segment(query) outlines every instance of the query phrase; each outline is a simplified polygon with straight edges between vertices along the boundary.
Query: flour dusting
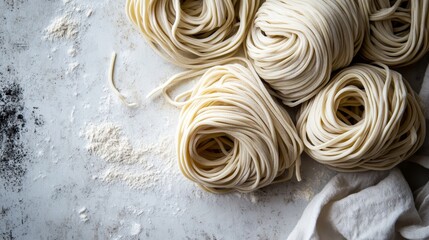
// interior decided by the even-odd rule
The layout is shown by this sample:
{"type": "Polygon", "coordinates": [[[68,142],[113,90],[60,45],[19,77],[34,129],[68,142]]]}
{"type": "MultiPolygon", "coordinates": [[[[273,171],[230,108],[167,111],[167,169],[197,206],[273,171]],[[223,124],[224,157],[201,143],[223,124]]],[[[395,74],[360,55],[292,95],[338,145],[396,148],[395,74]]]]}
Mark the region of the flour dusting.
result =
{"type": "Polygon", "coordinates": [[[67,69],[66,74],[69,74],[74,72],[80,65],[78,62],[71,62],[73,63],[69,63],[68,66],[68,71],[67,69]]]}
{"type": "Polygon", "coordinates": [[[160,141],[149,144],[139,144],[139,147],[133,146],[128,138],[123,134],[120,126],[110,122],[105,122],[98,124],[92,124],[88,125],[83,136],[88,140],[86,148],[90,153],[99,157],[107,162],[108,166],[104,173],[95,179],[99,179],[107,183],[121,182],[133,189],[145,189],[154,187],[157,182],[167,176],[170,178],[176,174],[172,173],[174,168],[173,163],[174,153],[172,150],[172,141],[165,137],[160,139],[160,141]],[[159,160],[161,157],[162,161],[159,160]]]}
{"type": "Polygon", "coordinates": [[[137,223],[134,222],[134,224],[133,222],[130,228],[130,235],[133,236],[138,236],[136,235],[140,234],[141,230],[141,224],[137,223]]]}
{"type": "Polygon", "coordinates": [[[82,208],[78,210],[79,217],[81,221],[82,222],[84,222],[85,223],[89,221],[88,211],[86,207],[82,207],[82,208]]]}
{"type": "Polygon", "coordinates": [[[108,183],[117,182],[122,182],[129,186],[132,189],[138,189],[136,190],[146,189],[154,186],[154,184],[158,181],[159,177],[159,172],[154,171],[149,167],[139,167],[139,172],[131,169],[124,168],[120,166],[112,166],[107,170],[106,170],[104,174],[101,178],[104,182],[108,183]]]}
{"type": "Polygon", "coordinates": [[[141,157],[141,152],[135,150],[128,139],[122,135],[120,127],[112,123],[102,123],[99,125],[89,125],[85,132],[85,136],[88,141],[87,147],[88,151],[100,157],[104,160],[111,163],[118,163],[131,164],[139,162],[141,157]]]}
{"type": "Polygon", "coordinates": [[[51,40],[51,41],[55,40],[66,39],[72,39],[76,38],[79,32],[79,23],[67,15],[63,15],[65,16],[58,17],[54,19],[51,23],[45,30],[45,39],[51,40]]]}
{"type": "Polygon", "coordinates": [[[93,12],[93,9],[88,9],[86,12],[86,16],[88,17],[92,16],[93,12]]]}
{"type": "Polygon", "coordinates": [[[77,49],[73,47],[72,47],[68,49],[67,52],[70,57],[76,57],[77,53],[77,49]]]}

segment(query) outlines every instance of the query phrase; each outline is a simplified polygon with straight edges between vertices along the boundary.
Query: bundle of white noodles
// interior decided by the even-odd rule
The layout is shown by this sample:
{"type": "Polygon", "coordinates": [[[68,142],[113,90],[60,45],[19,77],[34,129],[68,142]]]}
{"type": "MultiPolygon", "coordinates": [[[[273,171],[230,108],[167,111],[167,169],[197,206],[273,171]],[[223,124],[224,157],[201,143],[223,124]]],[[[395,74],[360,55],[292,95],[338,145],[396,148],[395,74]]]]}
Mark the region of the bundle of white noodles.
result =
{"type": "Polygon", "coordinates": [[[369,23],[362,48],[361,53],[364,58],[373,61],[377,61],[392,66],[405,66],[413,63],[419,60],[429,51],[429,0],[398,0],[394,1],[386,0],[359,0],[359,6],[363,15],[369,23]]]}
{"type": "Polygon", "coordinates": [[[426,133],[425,119],[416,94],[402,78],[401,74],[389,69],[386,65],[380,64],[375,65],[357,64],[343,70],[335,76],[327,86],[309,102],[303,105],[297,123],[297,129],[304,143],[306,153],[316,160],[339,171],[387,170],[392,168],[410,156],[423,144],[426,133]]]}
{"type": "Polygon", "coordinates": [[[246,51],[260,77],[264,80],[277,92],[283,103],[289,106],[295,106],[310,99],[327,83],[330,78],[331,71],[349,65],[360,47],[364,36],[364,22],[354,1],[346,0],[266,0],[259,9],[250,30],[246,43],[246,51]]]}
{"type": "Polygon", "coordinates": [[[190,0],[186,1],[176,0],[127,0],[126,7],[128,17],[141,32],[148,42],[159,54],[172,63],[185,68],[200,68],[214,65],[218,60],[225,59],[233,55],[237,52],[244,41],[250,24],[259,5],[259,0],[232,0],[212,1],[190,0]]]}
{"type": "Polygon", "coordinates": [[[300,181],[300,156],[303,150],[302,142],[299,138],[294,125],[287,112],[270,95],[249,62],[243,58],[235,59],[241,63],[230,63],[213,67],[206,70],[184,72],[175,76],[158,90],[162,89],[164,95],[171,103],[181,107],[177,137],[177,150],[180,169],[185,176],[210,192],[220,193],[236,190],[242,192],[250,192],[276,182],[286,181],[292,177],[295,170],[297,177],[300,181]],[[170,98],[169,90],[177,84],[195,76],[199,78],[197,83],[193,89],[178,96],[174,100],[170,98]]]}

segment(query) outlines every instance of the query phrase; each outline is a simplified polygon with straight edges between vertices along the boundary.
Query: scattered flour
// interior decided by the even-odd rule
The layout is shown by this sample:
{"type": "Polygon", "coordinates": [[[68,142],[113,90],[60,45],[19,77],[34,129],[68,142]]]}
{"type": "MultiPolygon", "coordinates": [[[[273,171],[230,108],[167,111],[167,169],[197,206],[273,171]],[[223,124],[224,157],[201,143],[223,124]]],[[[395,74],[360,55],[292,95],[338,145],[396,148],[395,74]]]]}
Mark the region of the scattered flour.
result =
{"type": "Polygon", "coordinates": [[[142,155],[139,151],[134,149],[127,138],[123,136],[120,127],[112,123],[102,123],[99,125],[89,125],[85,133],[85,138],[89,141],[87,147],[88,151],[100,157],[106,161],[112,163],[118,163],[131,164],[136,163],[140,161],[142,155]]]}
{"type": "Polygon", "coordinates": [[[298,188],[296,191],[292,191],[291,196],[292,194],[292,199],[296,200],[299,199],[307,201],[311,200],[312,198],[315,194],[311,185],[310,185],[307,184],[302,187],[298,188]]]}
{"type": "Polygon", "coordinates": [[[254,204],[258,202],[258,198],[254,193],[250,193],[250,201],[254,204]]]}
{"type": "Polygon", "coordinates": [[[255,204],[259,202],[258,192],[244,193],[236,192],[232,195],[239,198],[240,199],[245,199],[253,204],[255,204]]]}
{"type": "MultiPolygon", "coordinates": [[[[62,13],[51,21],[48,26],[44,29],[43,34],[44,34],[43,39],[56,43],[57,41],[72,40],[74,45],[67,52],[68,56],[73,58],[77,56],[78,51],[80,42],[82,41],[81,36],[85,33],[88,28],[90,24],[87,20],[93,13],[93,9],[89,6],[91,5],[77,3],[72,0],[63,0],[64,6],[62,10],[62,13]]],[[[68,63],[66,70],[66,74],[72,73],[76,71],[80,65],[78,62],[68,63]]],[[[52,61],[54,58],[50,53],[47,58],[52,61]]],[[[57,46],[54,46],[52,52],[52,53],[56,52],[57,46]]],[[[65,66],[68,62],[64,62],[65,66]]]]}
{"type": "Polygon", "coordinates": [[[142,147],[135,147],[131,144],[129,139],[123,135],[121,127],[111,122],[104,122],[97,125],[91,124],[87,126],[84,135],[88,142],[86,147],[89,152],[103,159],[109,164],[107,168],[101,176],[96,178],[108,183],[117,182],[122,182],[134,189],[145,189],[153,187],[160,179],[168,177],[170,182],[172,177],[177,176],[172,169],[175,169],[173,165],[174,153],[172,150],[172,141],[169,137],[161,138],[159,142],[152,143],[148,145],[140,144],[142,147]],[[157,160],[154,164],[160,167],[155,167],[151,161],[154,161],[154,155],[157,160]],[[164,161],[159,161],[161,159],[164,161]]]}
{"type": "Polygon", "coordinates": [[[32,181],[36,181],[40,179],[43,179],[47,176],[45,174],[41,174],[41,173],[32,179],[34,180],[32,181]]]}
{"type": "Polygon", "coordinates": [[[106,170],[104,174],[101,178],[104,182],[110,183],[115,182],[122,182],[129,186],[130,188],[135,189],[145,189],[153,187],[156,182],[158,181],[159,173],[156,172],[148,168],[142,169],[138,172],[133,170],[125,169],[120,166],[113,166],[106,170]]]}
{"type": "Polygon", "coordinates": [[[64,39],[72,39],[76,38],[79,32],[79,23],[68,15],[63,15],[65,16],[58,17],[54,19],[51,23],[45,30],[45,39],[51,40],[51,41],[55,40],[64,39]]]}
{"type": "Polygon", "coordinates": [[[83,207],[79,209],[78,212],[80,214],[87,212],[87,208],[85,207],[83,207]]]}
{"type": "Polygon", "coordinates": [[[88,9],[86,12],[86,16],[89,17],[93,14],[93,10],[92,9],[88,9]]]}
{"type": "Polygon", "coordinates": [[[298,200],[303,200],[308,202],[314,197],[316,193],[320,191],[320,189],[323,185],[325,183],[333,176],[334,172],[332,171],[326,172],[328,171],[320,171],[320,169],[313,167],[312,169],[307,170],[307,172],[311,172],[311,176],[306,177],[298,184],[293,184],[289,193],[285,200],[292,202],[298,200]]]}
{"type": "Polygon", "coordinates": [[[75,117],[74,118],[76,108],[74,105],[73,107],[70,114],[70,123],[74,123],[75,117]]]}
{"type": "Polygon", "coordinates": [[[81,221],[86,223],[87,222],[89,221],[88,211],[86,207],[82,207],[82,208],[78,210],[79,217],[81,221]]]}
{"type": "Polygon", "coordinates": [[[76,48],[72,47],[67,51],[67,52],[70,57],[75,57],[77,55],[77,51],[76,48]]]}
{"type": "Polygon", "coordinates": [[[67,72],[65,73],[68,74],[69,74],[73,72],[78,68],[80,64],[77,62],[71,62],[73,63],[69,63],[67,72]]]}
{"type": "Polygon", "coordinates": [[[88,222],[89,220],[89,218],[87,214],[86,213],[82,213],[80,214],[79,215],[79,216],[82,222],[88,222]]]}
{"type": "Polygon", "coordinates": [[[136,224],[135,222],[131,224],[130,230],[130,234],[131,236],[135,236],[139,234],[140,234],[141,230],[141,224],[137,223],[136,224]]]}

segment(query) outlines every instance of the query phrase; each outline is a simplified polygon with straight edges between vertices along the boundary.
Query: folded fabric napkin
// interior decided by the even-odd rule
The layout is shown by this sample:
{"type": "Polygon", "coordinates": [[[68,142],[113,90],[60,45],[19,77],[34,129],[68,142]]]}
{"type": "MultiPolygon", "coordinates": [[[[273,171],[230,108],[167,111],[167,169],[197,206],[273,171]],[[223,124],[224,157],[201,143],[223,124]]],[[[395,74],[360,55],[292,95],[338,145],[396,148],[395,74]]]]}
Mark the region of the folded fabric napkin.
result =
{"type": "Polygon", "coordinates": [[[301,218],[292,232],[288,239],[400,239],[404,238],[411,239],[429,239],[429,183],[417,191],[415,201],[411,191],[401,172],[397,168],[390,171],[357,173],[341,173],[335,176],[324,188],[321,192],[314,197],[305,210],[301,218]]]}
{"type": "MultiPolygon", "coordinates": [[[[420,90],[419,95],[421,99],[424,110],[426,121],[426,128],[427,128],[429,127],[429,64],[426,69],[426,70],[420,90]]],[[[429,133],[428,129],[427,129],[426,134],[425,142],[421,148],[415,155],[411,160],[412,161],[417,163],[428,169],[429,169],[429,158],[426,156],[429,156],[429,133]]]]}

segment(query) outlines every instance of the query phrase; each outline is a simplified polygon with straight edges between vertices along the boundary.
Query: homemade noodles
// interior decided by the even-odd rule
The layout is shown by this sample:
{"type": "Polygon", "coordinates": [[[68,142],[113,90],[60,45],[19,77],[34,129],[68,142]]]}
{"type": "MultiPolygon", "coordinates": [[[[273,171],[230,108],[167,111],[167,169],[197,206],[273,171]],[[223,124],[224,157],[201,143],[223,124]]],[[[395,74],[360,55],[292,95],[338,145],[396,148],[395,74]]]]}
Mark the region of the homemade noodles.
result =
{"type": "Polygon", "coordinates": [[[176,0],[127,0],[126,5],[127,14],[132,23],[137,27],[151,46],[163,57],[172,63],[185,68],[201,68],[213,65],[219,60],[233,56],[239,49],[245,39],[250,24],[259,5],[259,0],[233,0],[211,1],[190,0],[186,1],[176,0]]]}
{"type": "Polygon", "coordinates": [[[402,79],[402,75],[382,64],[371,65],[365,64],[357,64],[344,69],[333,78],[329,84],[310,101],[302,106],[297,123],[298,132],[305,146],[306,153],[319,162],[325,164],[338,171],[351,172],[369,170],[384,170],[391,169],[416,151],[423,143],[426,132],[425,120],[417,96],[407,83],[402,79]]]}
{"type": "Polygon", "coordinates": [[[154,92],[162,91],[165,97],[173,104],[181,107],[177,136],[177,150],[180,169],[185,176],[195,182],[205,190],[216,193],[222,193],[234,190],[242,192],[250,192],[276,182],[286,181],[292,177],[295,169],[297,179],[300,180],[300,156],[303,149],[303,145],[287,112],[270,95],[249,62],[242,58],[234,58],[224,62],[230,63],[203,70],[182,72],[174,77],[154,92]],[[198,77],[198,81],[194,88],[172,99],[169,92],[172,87],[193,77],[198,77]]]}
{"type": "Polygon", "coordinates": [[[377,61],[392,66],[404,66],[412,64],[422,58],[429,50],[429,0],[398,0],[394,1],[386,0],[358,0],[363,17],[367,18],[369,25],[361,51],[361,55],[365,58],[371,61],[377,61]]]}
{"type": "Polygon", "coordinates": [[[277,92],[283,103],[289,106],[296,106],[310,99],[327,83],[330,78],[331,71],[344,67],[350,64],[353,58],[360,48],[365,32],[365,24],[354,1],[348,0],[266,0],[257,12],[246,41],[246,54],[251,61],[260,77],[264,80],[277,92]]]}

